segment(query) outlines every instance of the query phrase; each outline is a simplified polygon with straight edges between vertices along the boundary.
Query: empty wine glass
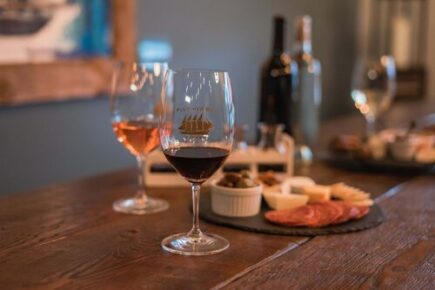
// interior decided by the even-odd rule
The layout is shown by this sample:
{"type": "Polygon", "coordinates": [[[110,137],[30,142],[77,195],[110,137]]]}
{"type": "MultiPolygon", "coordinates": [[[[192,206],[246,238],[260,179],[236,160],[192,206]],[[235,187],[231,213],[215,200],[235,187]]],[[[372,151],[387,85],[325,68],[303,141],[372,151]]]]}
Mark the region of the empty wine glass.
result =
{"type": "Polygon", "coordinates": [[[353,71],[352,89],[351,96],[356,108],[363,114],[366,120],[367,128],[367,136],[376,133],[377,121],[380,115],[386,111],[390,106],[394,97],[396,89],[396,71],[394,59],[393,57],[384,55],[377,59],[359,59],[353,71]]]}
{"type": "Polygon", "coordinates": [[[119,142],[123,144],[130,153],[136,157],[138,166],[138,179],[139,187],[135,196],[130,198],[122,199],[114,202],[113,207],[115,211],[132,214],[148,214],[162,211],[167,209],[170,205],[165,201],[160,199],[148,197],[146,193],[145,174],[145,166],[146,156],[159,145],[158,124],[159,115],[161,112],[161,106],[160,95],[164,76],[168,68],[167,63],[149,63],[127,62],[119,62],[116,66],[113,75],[110,107],[112,127],[119,142]]]}
{"type": "Polygon", "coordinates": [[[163,113],[160,122],[160,141],[163,153],[179,174],[191,184],[193,204],[193,226],[189,232],[169,236],[162,241],[162,247],[169,252],[186,255],[206,255],[218,253],[229,247],[229,241],[217,235],[202,232],[199,227],[199,200],[201,184],[210,178],[220,167],[228,156],[232,147],[234,131],[234,108],[232,100],[232,92],[228,73],[220,71],[184,69],[179,71],[169,70],[166,76],[162,92],[163,113]]]}

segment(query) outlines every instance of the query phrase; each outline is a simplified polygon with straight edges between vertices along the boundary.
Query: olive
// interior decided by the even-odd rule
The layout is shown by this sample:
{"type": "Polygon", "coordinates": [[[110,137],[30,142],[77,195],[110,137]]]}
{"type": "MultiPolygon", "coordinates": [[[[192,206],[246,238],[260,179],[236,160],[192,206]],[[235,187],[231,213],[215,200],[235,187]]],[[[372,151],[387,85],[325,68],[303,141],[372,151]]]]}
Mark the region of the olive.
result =
{"type": "Polygon", "coordinates": [[[236,188],[246,188],[253,187],[255,186],[254,182],[250,179],[246,178],[242,178],[244,179],[239,180],[236,185],[236,188]]]}
{"type": "Polygon", "coordinates": [[[248,170],[242,170],[240,173],[243,178],[246,178],[253,179],[251,172],[248,170]]]}
{"type": "Polygon", "coordinates": [[[229,182],[233,183],[237,183],[242,177],[240,174],[236,173],[227,173],[225,177],[225,179],[229,182]]]}

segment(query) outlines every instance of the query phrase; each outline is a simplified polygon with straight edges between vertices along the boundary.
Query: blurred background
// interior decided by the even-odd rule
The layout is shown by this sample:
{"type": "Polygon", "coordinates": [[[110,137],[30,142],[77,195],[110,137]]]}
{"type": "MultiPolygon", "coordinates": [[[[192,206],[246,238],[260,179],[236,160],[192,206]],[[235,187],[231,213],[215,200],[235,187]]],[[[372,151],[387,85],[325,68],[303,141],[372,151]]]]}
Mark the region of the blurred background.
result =
{"type": "MultiPolygon", "coordinates": [[[[356,113],[350,95],[352,71],[358,56],[366,54],[393,53],[400,55],[405,47],[408,54],[400,59],[397,65],[409,73],[403,77],[415,79],[416,94],[405,94],[401,101],[406,102],[435,98],[435,56],[431,52],[435,51],[435,0],[401,1],[416,2],[413,7],[398,7],[389,0],[239,0],[235,1],[187,0],[183,1],[159,0],[141,0],[136,3],[133,17],[125,20],[125,25],[115,27],[113,13],[131,5],[130,0],[120,1],[99,0],[81,1],[52,0],[18,1],[0,1],[0,194],[20,192],[52,183],[74,179],[134,165],[134,160],[116,140],[111,128],[107,95],[101,90],[91,91],[68,90],[55,100],[45,100],[41,86],[57,86],[56,73],[34,83],[19,76],[22,71],[31,73],[30,64],[64,63],[56,70],[74,77],[75,67],[87,59],[96,58],[93,62],[98,69],[106,67],[97,60],[116,54],[122,42],[114,49],[114,35],[134,35],[135,41],[134,50],[140,59],[166,61],[173,67],[214,68],[229,71],[234,92],[237,122],[250,125],[247,139],[254,142],[260,92],[260,73],[262,64],[271,55],[273,32],[273,17],[279,14],[287,19],[286,47],[291,52],[294,42],[293,21],[297,15],[310,14],[313,22],[313,53],[322,63],[322,121],[350,113],[356,113]],[[24,88],[38,93],[38,101],[27,101],[14,102],[11,96],[14,92],[3,78],[13,79],[17,92],[24,88]],[[394,19],[394,9],[407,17],[394,19]],[[401,43],[395,44],[396,34],[401,35],[401,43]],[[81,59],[69,65],[65,60],[81,59]],[[394,51],[395,47],[402,47],[402,51],[394,51]]],[[[98,79],[102,86],[109,85],[107,78],[98,79]]]]}

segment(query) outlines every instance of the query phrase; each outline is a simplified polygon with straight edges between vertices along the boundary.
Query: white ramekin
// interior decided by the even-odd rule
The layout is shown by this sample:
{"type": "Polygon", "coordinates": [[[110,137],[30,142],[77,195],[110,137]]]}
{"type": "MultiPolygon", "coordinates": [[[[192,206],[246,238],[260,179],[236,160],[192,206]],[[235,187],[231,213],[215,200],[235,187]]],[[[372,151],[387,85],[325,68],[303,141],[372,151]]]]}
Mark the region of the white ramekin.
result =
{"type": "Polygon", "coordinates": [[[262,192],[262,186],[261,184],[255,187],[245,188],[230,188],[217,185],[218,180],[214,180],[212,183],[211,202],[212,211],[217,214],[229,217],[247,217],[256,215],[260,212],[262,192]]]}
{"type": "Polygon", "coordinates": [[[399,161],[409,161],[413,159],[417,149],[417,147],[413,142],[407,141],[395,141],[397,142],[390,143],[390,148],[391,154],[393,158],[399,161]]]}

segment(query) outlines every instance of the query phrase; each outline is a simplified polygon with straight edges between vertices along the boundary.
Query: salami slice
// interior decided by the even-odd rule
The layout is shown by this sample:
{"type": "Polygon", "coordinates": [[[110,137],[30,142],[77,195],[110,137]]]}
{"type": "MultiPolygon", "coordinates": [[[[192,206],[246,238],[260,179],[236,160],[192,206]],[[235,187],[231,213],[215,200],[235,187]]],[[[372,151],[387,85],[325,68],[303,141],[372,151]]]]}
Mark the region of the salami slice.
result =
{"type": "Polygon", "coordinates": [[[338,224],[346,222],[353,219],[359,219],[366,215],[369,211],[369,207],[356,206],[344,201],[323,201],[321,202],[316,202],[305,205],[292,210],[275,210],[266,212],[265,217],[269,222],[282,225],[300,227],[298,226],[315,227],[322,227],[333,224],[338,224]]]}
{"type": "Polygon", "coordinates": [[[270,211],[266,212],[265,217],[267,220],[273,223],[290,226],[306,226],[310,224],[316,223],[318,218],[317,215],[312,206],[306,205],[293,210],[280,210],[270,211]]]}
{"type": "Polygon", "coordinates": [[[310,204],[314,209],[314,210],[318,212],[319,217],[316,223],[309,225],[311,227],[322,227],[328,225],[332,223],[343,214],[344,209],[341,205],[334,202],[328,201],[324,201],[326,202],[317,202],[310,204]]]}
{"type": "Polygon", "coordinates": [[[359,208],[347,202],[341,201],[336,201],[335,204],[341,206],[343,210],[341,215],[336,218],[331,224],[338,224],[346,222],[352,219],[355,219],[360,213],[360,212],[359,208]]]}
{"type": "Polygon", "coordinates": [[[363,217],[368,214],[369,210],[369,207],[365,206],[357,206],[357,207],[359,211],[358,215],[353,219],[359,219],[363,217]]]}

